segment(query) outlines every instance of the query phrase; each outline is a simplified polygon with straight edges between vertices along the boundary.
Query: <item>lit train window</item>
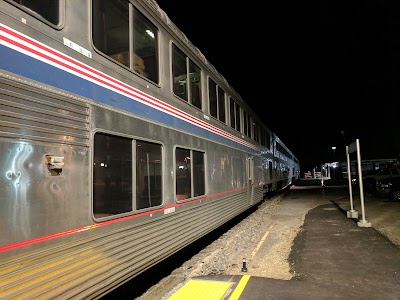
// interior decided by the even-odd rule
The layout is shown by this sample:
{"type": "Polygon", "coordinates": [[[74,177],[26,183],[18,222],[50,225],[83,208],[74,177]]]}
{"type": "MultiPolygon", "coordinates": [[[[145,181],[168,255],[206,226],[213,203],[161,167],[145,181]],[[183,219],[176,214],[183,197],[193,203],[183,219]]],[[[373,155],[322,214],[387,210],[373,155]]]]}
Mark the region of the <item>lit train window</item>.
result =
{"type": "Polygon", "coordinates": [[[136,209],[141,209],[161,205],[162,201],[162,146],[158,144],[145,141],[133,140],[129,138],[116,136],[100,133],[96,133],[94,139],[93,178],[93,215],[98,218],[130,212],[136,209]],[[136,158],[134,161],[132,153],[135,153],[136,158]],[[132,186],[135,178],[136,185],[132,186]]]}
{"type": "Polygon", "coordinates": [[[215,118],[225,123],[226,119],[225,118],[225,93],[210,77],[209,80],[209,102],[210,114],[215,118]]]}
{"type": "Polygon", "coordinates": [[[176,148],[175,154],[176,186],[176,199],[177,201],[199,196],[204,195],[205,193],[205,168],[204,153],[199,151],[192,150],[179,148],[176,148]]]}
{"type": "Polygon", "coordinates": [[[154,82],[158,82],[158,65],[157,48],[158,32],[155,26],[142,14],[130,4],[126,1],[114,0],[98,0],[93,2],[93,42],[97,49],[104,53],[116,61],[154,82]]]}
{"type": "Polygon", "coordinates": [[[64,0],[8,0],[12,3],[39,19],[47,21],[54,25],[59,26],[61,25],[61,13],[60,9],[64,4],[64,0]]]}
{"type": "Polygon", "coordinates": [[[183,99],[187,101],[191,104],[200,109],[202,108],[201,97],[201,71],[199,67],[189,58],[180,50],[174,45],[172,45],[172,63],[173,85],[173,90],[174,94],[183,99]]]}

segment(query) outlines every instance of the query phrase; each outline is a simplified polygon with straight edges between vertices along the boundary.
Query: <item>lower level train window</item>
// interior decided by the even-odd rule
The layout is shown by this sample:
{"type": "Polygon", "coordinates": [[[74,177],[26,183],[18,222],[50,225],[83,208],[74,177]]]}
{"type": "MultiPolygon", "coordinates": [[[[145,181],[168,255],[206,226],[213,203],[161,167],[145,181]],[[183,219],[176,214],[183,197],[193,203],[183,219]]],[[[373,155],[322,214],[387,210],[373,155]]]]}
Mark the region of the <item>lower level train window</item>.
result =
{"type": "Polygon", "coordinates": [[[162,146],[151,142],[136,140],[129,138],[100,133],[96,133],[94,139],[93,180],[93,212],[95,217],[99,218],[124,213],[130,212],[134,210],[157,206],[162,203],[162,169],[161,165],[162,151],[162,146]],[[135,185],[132,184],[135,178],[135,185]]]}
{"type": "Polygon", "coordinates": [[[180,148],[176,148],[175,154],[176,186],[176,200],[184,200],[189,198],[194,197],[200,196],[205,194],[205,168],[204,153],[199,151],[192,150],[180,148]]]}
{"type": "Polygon", "coordinates": [[[161,146],[157,144],[143,141],[136,141],[136,209],[140,209],[160,205],[162,201],[162,177],[161,154],[161,146]]]}

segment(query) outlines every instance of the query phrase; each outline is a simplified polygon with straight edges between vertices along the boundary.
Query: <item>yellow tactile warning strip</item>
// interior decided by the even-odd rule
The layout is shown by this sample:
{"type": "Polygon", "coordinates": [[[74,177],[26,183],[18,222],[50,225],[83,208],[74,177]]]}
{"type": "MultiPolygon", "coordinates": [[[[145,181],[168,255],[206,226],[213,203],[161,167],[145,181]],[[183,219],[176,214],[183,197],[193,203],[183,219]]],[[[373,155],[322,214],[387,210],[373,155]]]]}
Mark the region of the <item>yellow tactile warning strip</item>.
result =
{"type": "Polygon", "coordinates": [[[217,281],[195,280],[190,280],[182,287],[170,297],[167,299],[170,300],[220,300],[226,292],[232,283],[228,282],[217,281]]]}
{"type": "MultiPolygon", "coordinates": [[[[169,296],[168,300],[220,300],[224,296],[228,289],[233,283],[231,282],[220,281],[198,280],[189,280],[188,282],[170,297],[169,296]]],[[[245,287],[250,277],[251,276],[245,275],[240,281],[230,297],[229,300],[234,300],[239,298],[245,287]]]]}

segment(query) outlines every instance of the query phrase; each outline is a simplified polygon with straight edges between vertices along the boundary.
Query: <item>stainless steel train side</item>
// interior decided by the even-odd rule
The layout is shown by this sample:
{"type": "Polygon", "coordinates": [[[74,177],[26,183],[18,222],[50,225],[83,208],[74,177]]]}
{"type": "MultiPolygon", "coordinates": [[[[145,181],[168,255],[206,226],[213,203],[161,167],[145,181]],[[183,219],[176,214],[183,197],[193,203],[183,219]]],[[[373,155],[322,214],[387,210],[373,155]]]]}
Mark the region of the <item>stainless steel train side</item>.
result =
{"type": "Polygon", "coordinates": [[[137,1],[108,0],[118,8],[127,8],[127,16],[141,18],[156,31],[157,40],[155,44],[157,63],[153,69],[144,70],[144,63],[131,53],[127,56],[136,63],[123,64],[126,57],[103,53],[95,41],[94,26],[100,26],[99,17],[92,12],[106,1],[44,1],[24,1],[0,0],[0,247],[0,299],[94,299],[100,297],[263,200],[265,191],[274,191],[286,187],[299,177],[299,163],[292,153],[261,121],[226,81],[174,25],[153,0],[137,1]],[[207,102],[208,86],[206,78],[210,78],[227,93],[223,99],[232,99],[264,130],[249,128],[247,135],[231,126],[229,115],[229,103],[225,104],[227,118],[223,123],[210,113],[207,102]],[[201,101],[181,99],[173,87],[172,54],[174,48],[201,69],[201,101]],[[266,135],[267,143],[260,143],[260,132],[266,135]]]}

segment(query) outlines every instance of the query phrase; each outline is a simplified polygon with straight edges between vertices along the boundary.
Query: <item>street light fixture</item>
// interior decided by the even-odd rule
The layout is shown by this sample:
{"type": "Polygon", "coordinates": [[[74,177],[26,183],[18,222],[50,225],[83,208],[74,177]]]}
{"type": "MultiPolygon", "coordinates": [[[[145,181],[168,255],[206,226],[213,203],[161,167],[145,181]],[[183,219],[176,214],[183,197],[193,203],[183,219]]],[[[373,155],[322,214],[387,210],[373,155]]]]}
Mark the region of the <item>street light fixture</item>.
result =
{"type": "Polygon", "coordinates": [[[336,146],[333,146],[331,147],[333,151],[334,161],[335,159],[335,154],[336,146]]]}

